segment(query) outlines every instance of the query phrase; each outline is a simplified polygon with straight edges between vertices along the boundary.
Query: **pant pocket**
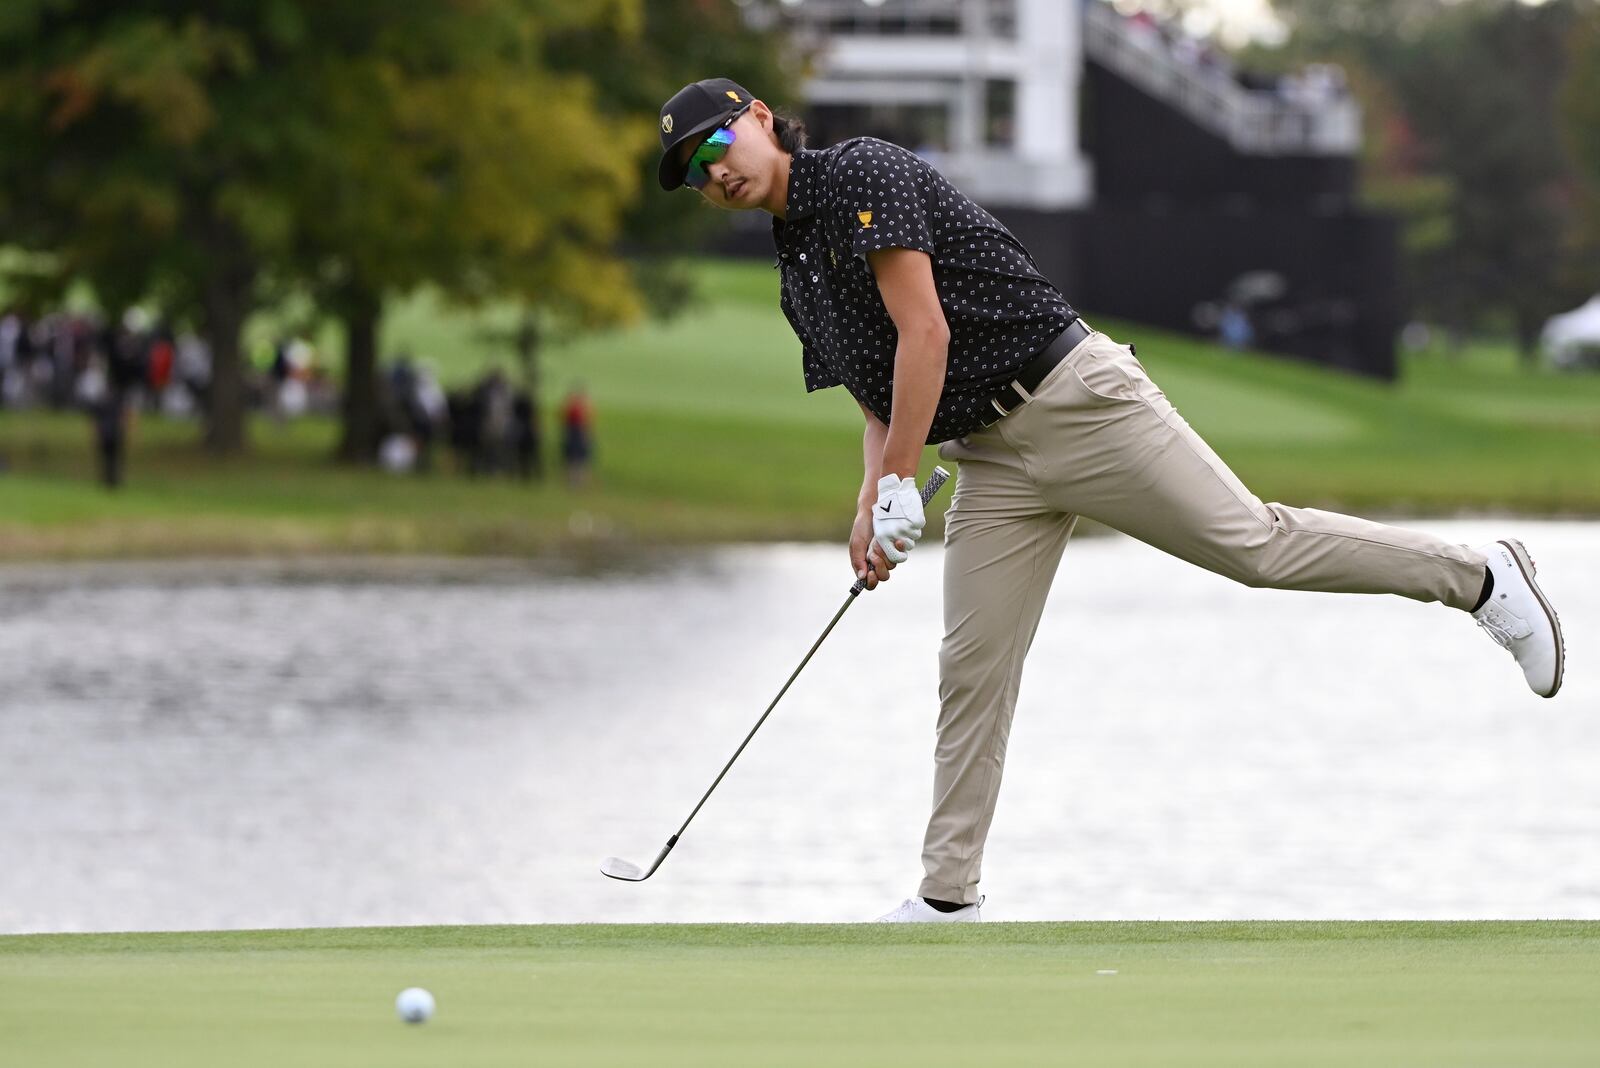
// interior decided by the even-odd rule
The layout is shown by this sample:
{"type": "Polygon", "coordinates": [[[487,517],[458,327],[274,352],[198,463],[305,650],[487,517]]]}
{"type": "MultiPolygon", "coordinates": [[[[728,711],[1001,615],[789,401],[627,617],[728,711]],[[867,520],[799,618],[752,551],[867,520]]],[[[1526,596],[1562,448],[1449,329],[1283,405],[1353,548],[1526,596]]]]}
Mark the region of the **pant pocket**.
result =
{"type": "Polygon", "coordinates": [[[1136,398],[1136,391],[1130,378],[1113,360],[1092,356],[1073,365],[1071,373],[1083,390],[1100,401],[1107,403],[1121,403],[1136,398]]]}

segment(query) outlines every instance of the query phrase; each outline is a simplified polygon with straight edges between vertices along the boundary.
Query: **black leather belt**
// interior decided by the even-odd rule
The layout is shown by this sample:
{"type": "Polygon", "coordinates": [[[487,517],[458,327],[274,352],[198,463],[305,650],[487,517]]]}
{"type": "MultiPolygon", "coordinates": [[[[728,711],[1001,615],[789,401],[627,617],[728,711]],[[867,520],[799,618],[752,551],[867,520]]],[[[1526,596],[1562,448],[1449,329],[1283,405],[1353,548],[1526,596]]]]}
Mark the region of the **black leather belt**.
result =
{"type": "Polygon", "coordinates": [[[1080,318],[1072,322],[1061,334],[1019,371],[1013,380],[988,399],[982,425],[987,426],[1013,411],[1031,398],[1034,391],[1054,367],[1093,332],[1080,318]]]}

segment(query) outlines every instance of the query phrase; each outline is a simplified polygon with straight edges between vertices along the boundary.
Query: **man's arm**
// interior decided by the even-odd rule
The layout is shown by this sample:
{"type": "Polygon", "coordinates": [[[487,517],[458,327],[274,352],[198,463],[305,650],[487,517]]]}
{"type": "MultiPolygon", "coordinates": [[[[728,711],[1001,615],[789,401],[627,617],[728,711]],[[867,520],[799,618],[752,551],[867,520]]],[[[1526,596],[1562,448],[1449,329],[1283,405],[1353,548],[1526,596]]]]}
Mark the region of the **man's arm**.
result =
{"type": "Polygon", "coordinates": [[[863,439],[863,459],[864,477],[858,496],[858,510],[869,510],[875,505],[877,498],[877,483],[882,473],[882,457],[890,428],[865,406],[858,403],[865,420],[863,439]]]}
{"type": "Polygon", "coordinates": [[[852,569],[857,578],[866,580],[868,589],[874,588],[878,582],[887,580],[893,565],[884,558],[873,539],[874,530],[872,516],[878,494],[877,487],[885,443],[890,429],[866,407],[858,402],[865,420],[863,439],[863,457],[864,477],[858,496],[858,509],[849,544],[852,569]]]}
{"type": "Polygon", "coordinates": [[[942,393],[948,353],[949,333],[933,278],[931,258],[924,252],[898,247],[871,251],[866,254],[885,307],[896,326],[898,342],[894,366],[892,414],[883,445],[879,475],[894,474],[902,478],[915,477],[924,444],[942,393]]]}

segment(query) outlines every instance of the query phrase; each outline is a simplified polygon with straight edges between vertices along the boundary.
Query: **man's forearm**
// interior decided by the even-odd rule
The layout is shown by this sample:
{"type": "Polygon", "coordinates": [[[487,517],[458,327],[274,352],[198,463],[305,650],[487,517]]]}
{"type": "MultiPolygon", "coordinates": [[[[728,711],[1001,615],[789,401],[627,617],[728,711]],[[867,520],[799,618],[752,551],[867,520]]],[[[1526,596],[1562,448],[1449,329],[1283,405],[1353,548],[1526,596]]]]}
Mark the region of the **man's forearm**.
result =
{"type": "Polygon", "coordinates": [[[948,334],[941,330],[932,330],[919,335],[901,334],[896,351],[891,419],[883,446],[880,475],[893,473],[900,477],[915,477],[924,445],[942,393],[948,354],[948,334]]]}
{"type": "Polygon", "coordinates": [[[858,508],[870,509],[877,501],[877,483],[880,476],[884,448],[890,428],[864,407],[862,409],[866,422],[863,438],[863,456],[864,478],[858,497],[858,508]]]}

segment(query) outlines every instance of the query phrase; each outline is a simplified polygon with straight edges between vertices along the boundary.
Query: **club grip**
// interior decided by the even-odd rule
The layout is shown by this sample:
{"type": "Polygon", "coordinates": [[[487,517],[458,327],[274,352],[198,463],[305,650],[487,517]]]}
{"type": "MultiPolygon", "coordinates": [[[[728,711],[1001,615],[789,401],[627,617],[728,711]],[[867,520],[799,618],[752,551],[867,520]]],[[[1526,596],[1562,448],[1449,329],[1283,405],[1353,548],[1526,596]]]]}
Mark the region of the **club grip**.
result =
{"type": "Polygon", "coordinates": [[[921,501],[924,506],[928,505],[932,499],[939,491],[950,477],[949,472],[941,466],[936,466],[933,472],[920,491],[921,501]]]}

